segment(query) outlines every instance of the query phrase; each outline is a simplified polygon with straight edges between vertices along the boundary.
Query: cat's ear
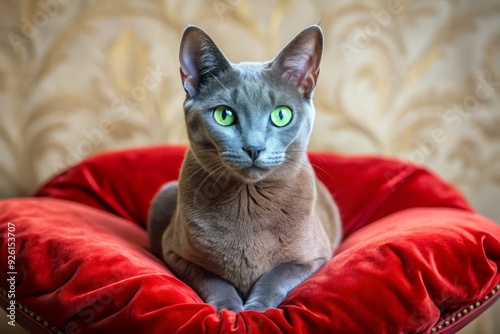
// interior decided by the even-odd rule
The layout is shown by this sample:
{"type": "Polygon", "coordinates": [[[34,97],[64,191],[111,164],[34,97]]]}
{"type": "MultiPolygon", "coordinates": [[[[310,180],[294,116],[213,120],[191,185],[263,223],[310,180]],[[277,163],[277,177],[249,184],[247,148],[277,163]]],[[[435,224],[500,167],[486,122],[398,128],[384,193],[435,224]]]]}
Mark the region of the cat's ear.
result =
{"type": "Polygon", "coordinates": [[[320,26],[314,25],[307,28],[297,35],[279,54],[271,63],[271,67],[275,70],[281,73],[283,79],[289,83],[296,86],[300,92],[306,96],[310,96],[316,84],[318,76],[323,47],[323,36],[320,26]]]}
{"type": "Polygon", "coordinates": [[[203,30],[195,26],[188,26],[184,31],[181,42],[179,55],[180,61],[180,73],[183,86],[187,94],[191,97],[195,96],[199,90],[200,86],[211,76],[215,76],[220,72],[230,67],[230,63],[225,57],[212,40],[203,30]]]}

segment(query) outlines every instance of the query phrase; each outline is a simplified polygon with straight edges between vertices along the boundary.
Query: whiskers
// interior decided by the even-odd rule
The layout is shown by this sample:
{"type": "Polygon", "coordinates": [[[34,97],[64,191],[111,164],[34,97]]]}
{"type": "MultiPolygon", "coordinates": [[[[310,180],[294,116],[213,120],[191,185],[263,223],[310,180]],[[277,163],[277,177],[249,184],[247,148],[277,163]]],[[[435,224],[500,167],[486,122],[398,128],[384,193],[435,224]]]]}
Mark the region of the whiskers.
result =
{"type": "Polygon", "coordinates": [[[224,164],[221,160],[217,160],[210,164],[208,168],[205,165],[205,169],[208,173],[199,184],[194,193],[193,200],[193,204],[203,204],[201,203],[209,204],[211,199],[216,198],[226,187],[228,183],[230,176],[230,167],[224,164]],[[203,197],[203,201],[196,201],[199,195],[203,197]],[[215,178],[214,174],[218,173],[219,175],[215,178]],[[224,180],[220,179],[225,176],[224,180]]]}
{"type": "Polygon", "coordinates": [[[223,152],[223,151],[216,148],[210,148],[206,149],[196,150],[197,154],[209,152],[215,152],[219,153],[223,152]]]}
{"type": "MultiPolygon", "coordinates": [[[[210,179],[213,174],[220,170],[220,169],[225,167],[223,163],[220,161],[216,161],[216,164],[214,164],[213,168],[215,168],[214,170],[210,171],[208,175],[201,181],[199,185],[195,191],[193,198],[193,203],[196,203],[196,199],[200,191],[207,181],[208,180],[210,179]]],[[[213,186],[217,184],[217,182],[213,182],[212,184],[207,184],[207,187],[213,186]]],[[[208,197],[214,198],[217,194],[211,194],[208,197]]],[[[206,197],[207,194],[202,194],[206,197]]]]}
{"type": "Polygon", "coordinates": [[[198,169],[192,173],[191,174],[184,182],[188,182],[189,181],[197,174],[201,171],[205,170],[209,170],[214,167],[221,163],[220,161],[212,161],[206,165],[198,167],[198,169]]]}
{"type": "MultiPolygon", "coordinates": [[[[214,167],[218,164],[221,163],[218,159],[213,160],[215,161],[208,162],[210,163],[204,165],[200,165],[198,169],[192,173],[191,174],[185,181],[186,182],[190,180],[197,174],[201,171],[205,170],[209,170],[214,167]]],[[[215,152],[219,153],[222,151],[215,148],[214,149],[210,149],[196,150],[197,154],[210,152],[211,153],[215,152]]]]}
{"type": "MultiPolygon", "coordinates": [[[[284,163],[284,165],[288,165],[296,170],[301,171],[304,169],[311,171],[317,175],[316,171],[320,171],[329,177],[333,176],[327,171],[318,165],[311,162],[307,158],[307,151],[303,150],[299,150],[293,151],[287,151],[287,158],[284,163]],[[306,156],[307,161],[303,159],[304,153],[306,156]],[[296,152],[296,155],[292,154],[296,152]]],[[[326,162],[320,155],[319,157],[326,162]]],[[[315,153],[308,153],[313,155],[315,153]]]]}
{"type": "MultiPolygon", "coordinates": [[[[334,176],[330,173],[316,164],[311,163],[312,166],[315,167],[316,170],[320,170],[323,173],[330,178],[334,178],[334,176]]],[[[320,159],[321,160],[327,165],[328,164],[326,159],[320,154],[309,152],[310,155],[320,159]]]]}

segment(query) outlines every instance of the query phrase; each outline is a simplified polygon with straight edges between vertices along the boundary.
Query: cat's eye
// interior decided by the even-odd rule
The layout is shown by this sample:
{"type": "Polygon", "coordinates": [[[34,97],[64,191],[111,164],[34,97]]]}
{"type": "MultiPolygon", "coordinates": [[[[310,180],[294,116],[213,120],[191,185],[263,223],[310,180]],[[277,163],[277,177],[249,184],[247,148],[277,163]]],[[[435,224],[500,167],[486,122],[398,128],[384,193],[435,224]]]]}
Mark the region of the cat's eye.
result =
{"type": "Polygon", "coordinates": [[[220,106],[216,107],[213,112],[213,116],[216,122],[221,125],[226,126],[233,125],[236,121],[235,113],[228,107],[223,105],[220,106]]]}
{"type": "Polygon", "coordinates": [[[288,125],[291,121],[293,116],[292,111],[289,107],[285,106],[280,106],[276,108],[271,112],[270,119],[269,119],[271,124],[277,127],[282,127],[288,125]]]}

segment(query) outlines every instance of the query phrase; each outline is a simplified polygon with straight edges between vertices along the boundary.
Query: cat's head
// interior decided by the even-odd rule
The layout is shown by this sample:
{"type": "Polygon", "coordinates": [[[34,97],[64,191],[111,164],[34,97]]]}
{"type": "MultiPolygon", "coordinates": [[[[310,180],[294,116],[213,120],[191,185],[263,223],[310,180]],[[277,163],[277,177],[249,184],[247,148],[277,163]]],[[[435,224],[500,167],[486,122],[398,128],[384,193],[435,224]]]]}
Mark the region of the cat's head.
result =
{"type": "Polygon", "coordinates": [[[323,36],[319,26],[310,26],[297,35],[271,62],[231,64],[207,34],[202,29],[190,25],[184,32],[180,48],[180,72],[183,86],[187,94],[184,106],[186,123],[192,152],[200,163],[209,171],[219,170],[232,173],[248,181],[257,181],[263,179],[272,171],[294,160],[304,157],[312,127],[314,116],[314,108],[312,102],[312,95],[318,76],[323,44],[323,36]]]}

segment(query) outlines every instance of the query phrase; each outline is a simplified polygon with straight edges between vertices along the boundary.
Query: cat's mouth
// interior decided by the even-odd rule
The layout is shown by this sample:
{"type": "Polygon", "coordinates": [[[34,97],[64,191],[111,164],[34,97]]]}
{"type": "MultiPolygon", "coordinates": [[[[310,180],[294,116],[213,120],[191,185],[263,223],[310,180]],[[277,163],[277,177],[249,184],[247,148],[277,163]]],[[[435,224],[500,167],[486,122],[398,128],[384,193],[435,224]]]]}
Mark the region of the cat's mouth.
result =
{"type": "Polygon", "coordinates": [[[263,157],[261,156],[256,159],[247,158],[247,157],[230,152],[221,152],[220,157],[224,165],[226,165],[231,172],[248,182],[256,182],[263,179],[274,169],[283,163],[284,159],[284,154],[275,154],[268,157],[263,157]]]}

